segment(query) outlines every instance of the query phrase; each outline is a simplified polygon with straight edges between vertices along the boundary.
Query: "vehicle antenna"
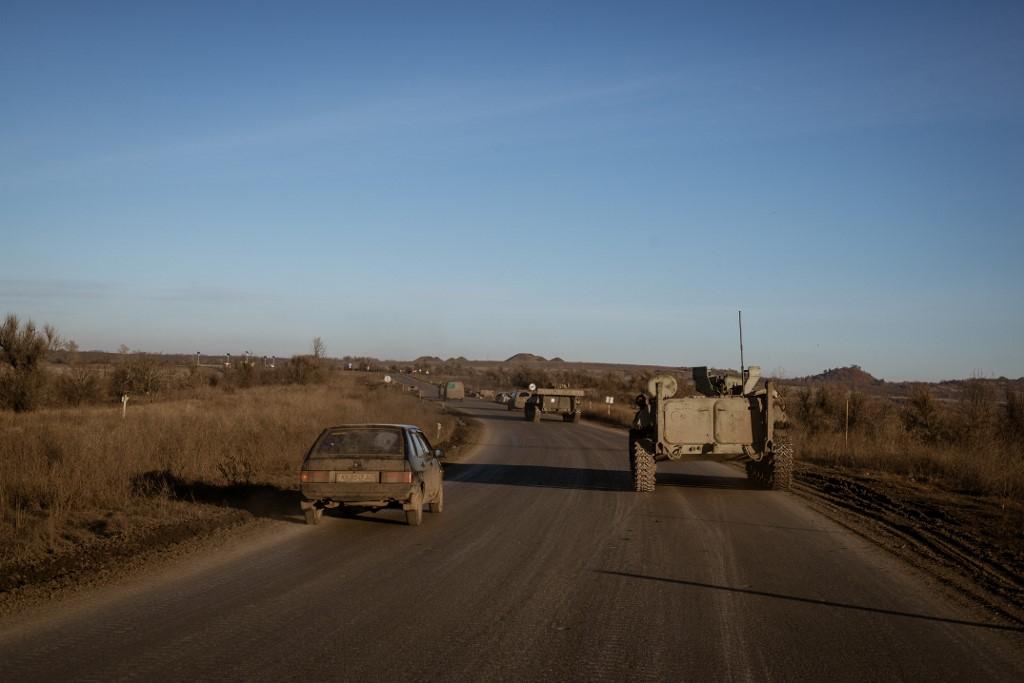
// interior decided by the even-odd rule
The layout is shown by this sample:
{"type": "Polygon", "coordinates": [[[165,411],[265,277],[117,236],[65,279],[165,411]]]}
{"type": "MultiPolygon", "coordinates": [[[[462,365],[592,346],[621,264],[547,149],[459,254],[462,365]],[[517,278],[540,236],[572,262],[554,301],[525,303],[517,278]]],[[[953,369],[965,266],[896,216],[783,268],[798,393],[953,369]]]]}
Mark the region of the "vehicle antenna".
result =
{"type": "Polygon", "coordinates": [[[743,345],[742,322],[742,312],[740,309],[738,312],[739,333],[740,351],[740,373],[741,381],[745,381],[744,368],[743,345]]]}

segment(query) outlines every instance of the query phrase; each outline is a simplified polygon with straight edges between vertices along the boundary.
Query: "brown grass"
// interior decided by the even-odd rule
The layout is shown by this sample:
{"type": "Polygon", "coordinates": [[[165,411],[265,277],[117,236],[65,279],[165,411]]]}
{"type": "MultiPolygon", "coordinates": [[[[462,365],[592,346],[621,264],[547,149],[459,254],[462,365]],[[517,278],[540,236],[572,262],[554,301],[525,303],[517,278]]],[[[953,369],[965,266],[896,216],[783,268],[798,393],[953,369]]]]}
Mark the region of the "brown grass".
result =
{"type": "Polygon", "coordinates": [[[920,480],[940,483],[947,488],[968,493],[1024,498],[1024,452],[1021,395],[1011,392],[999,398],[985,382],[965,382],[959,401],[938,401],[926,387],[919,387],[907,401],[901,403],[827,385],[790,392],[786,402],[791,424],[791,434],[800,456],[806,460],[828,465],[870,469],[904,475],[920,480]]]}
{"type": "Polygon", "coordinates": [[[101,521],[117,517],[121,526],[132,524],[123,513],[144,503],[151,514],[179,514],[163,503],[172,497],[169,491],[153,491],[166,479],[219,485],[267,483],[290,488],[304,453],[323,427],[350,422],[406,422],[420,425],[436,441],[436,423],[442,423],[441,444],[456,431],[456,417],[440,413],[438,404],[417,399],[361,377],[341,375],[326,384],[302,386],[265,386],[227,392],[211,389],[197,391],[194,398],[128,406],[127,419],[121,418],[120,407],[90,407],[44,410],[32,413],[0,412],[0,564],[43,553],[72,542],[101,521]]]}

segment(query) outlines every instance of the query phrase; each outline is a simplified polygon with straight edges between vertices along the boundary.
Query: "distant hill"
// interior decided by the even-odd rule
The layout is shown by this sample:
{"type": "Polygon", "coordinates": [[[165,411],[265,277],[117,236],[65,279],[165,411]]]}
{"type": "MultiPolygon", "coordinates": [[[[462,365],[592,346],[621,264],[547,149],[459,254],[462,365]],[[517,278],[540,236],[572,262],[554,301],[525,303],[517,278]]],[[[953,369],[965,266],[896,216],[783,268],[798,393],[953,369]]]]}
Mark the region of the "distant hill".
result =
{"type": "Polygon", "coordinates": [[[526,353],[518,353],[506,359],[506,362],[546,362],[545,358],[534,354],[526,353]]]}
{"type": "Polygon", "coordinates": [[[412,362],[416,364],[433,363],[441,363],[445,362],[439,357],[435,356],[420,356],[412,362]]]}
{"type": "Polygon", "coordinates": [[[566,362],[560,357],[555,357],[551,359],[550,358],[549,362],[554,363],[562,363],[566,362]]]}
{"type": "Polygon", "coordinates": [[[864,387],[882,384],[886,381],[876,378],[856,364],[844,367],[829,369],[816,375],[801,378],[802,380],[812,382],[825,382],[841,384],[847,386],[853,386],[864,387]]]}

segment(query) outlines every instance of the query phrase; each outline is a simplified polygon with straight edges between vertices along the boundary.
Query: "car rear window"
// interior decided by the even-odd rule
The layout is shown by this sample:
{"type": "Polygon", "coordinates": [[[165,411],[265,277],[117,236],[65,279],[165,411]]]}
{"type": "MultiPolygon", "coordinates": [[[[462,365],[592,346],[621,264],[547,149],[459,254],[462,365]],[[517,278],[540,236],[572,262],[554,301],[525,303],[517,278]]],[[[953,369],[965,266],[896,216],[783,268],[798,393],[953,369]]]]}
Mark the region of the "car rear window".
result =
{"type": "Polygon", "coordinates": [[[394,455],[398,456],[403,455],[401,431],[396,429],[385,429],[359,428],[357,429],[348,429],[332,430],[322,437],[311,457],[342,457],[350,455],[394,455]]]}

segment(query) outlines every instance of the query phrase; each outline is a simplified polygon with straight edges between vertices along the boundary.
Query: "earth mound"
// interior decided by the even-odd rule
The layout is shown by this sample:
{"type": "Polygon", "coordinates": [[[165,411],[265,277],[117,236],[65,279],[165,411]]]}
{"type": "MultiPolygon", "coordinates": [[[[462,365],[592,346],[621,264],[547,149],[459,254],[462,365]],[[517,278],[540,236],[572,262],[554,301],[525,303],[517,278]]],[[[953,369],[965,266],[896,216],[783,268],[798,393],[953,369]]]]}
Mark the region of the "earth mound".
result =
{"type": "Polygon", "coordinates": [[[518,353],[506,359],[506,362],[547,362],[544,357],[528,353],[518,353]]]}

